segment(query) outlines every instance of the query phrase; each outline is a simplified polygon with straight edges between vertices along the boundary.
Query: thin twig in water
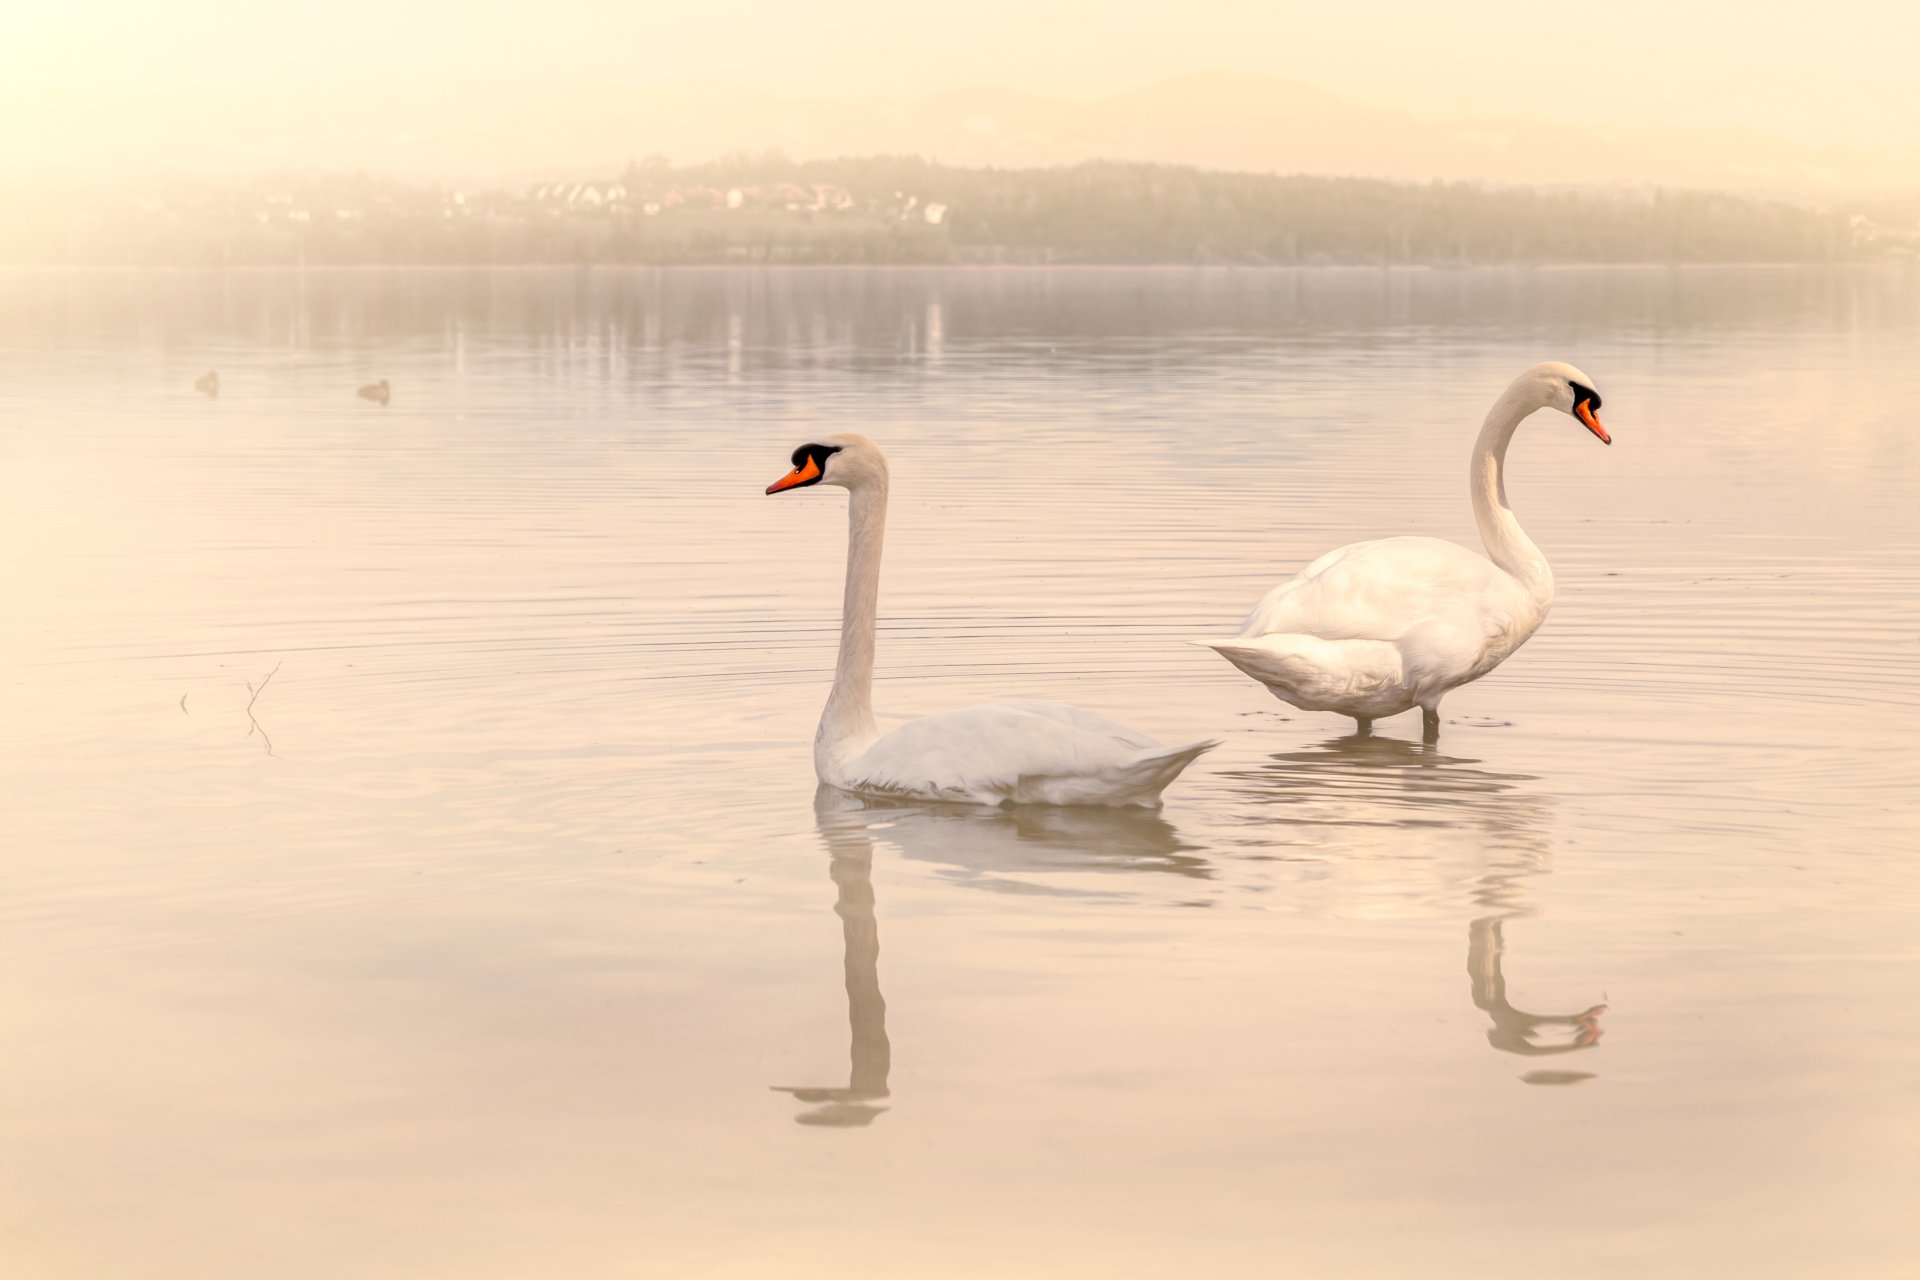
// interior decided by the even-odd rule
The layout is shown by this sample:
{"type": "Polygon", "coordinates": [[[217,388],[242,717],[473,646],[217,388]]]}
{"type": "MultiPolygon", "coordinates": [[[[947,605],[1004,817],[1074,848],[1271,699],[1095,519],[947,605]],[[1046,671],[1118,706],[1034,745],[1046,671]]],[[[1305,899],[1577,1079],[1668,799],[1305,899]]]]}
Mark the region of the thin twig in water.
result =
{"type": "Polygon", "coordinates": [[[251,723],[248,737],[252,736],[255,731],[259,732],[265,744],[266,754],[270,756],[274,754],[270,738],[253,714],[253,707],[258,698],[283,663],[276,663],[275,668],[262,680],[257,688],[249,681],[247,685],[251,696],[246,708],[246,712],[251,723]]]}
{"type": "Polygon", "coordinates": [[[186,704],[187,696],[184,692],[179,704],[180,708],[184,714],[190,714],[187,710],[186,704]]]}

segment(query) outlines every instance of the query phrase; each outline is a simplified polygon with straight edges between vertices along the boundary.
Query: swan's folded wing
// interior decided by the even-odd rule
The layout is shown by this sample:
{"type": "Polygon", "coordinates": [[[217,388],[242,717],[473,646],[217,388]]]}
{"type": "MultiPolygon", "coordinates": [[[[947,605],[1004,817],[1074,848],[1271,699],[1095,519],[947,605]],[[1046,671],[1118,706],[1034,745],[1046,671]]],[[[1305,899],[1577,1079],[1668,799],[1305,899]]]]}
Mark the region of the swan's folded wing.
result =
{"type": "Polygon", "coordinates": [[[1105,736],[1135,751],[1160,745],[1156,739],[1086,709],[1068,704],[1029,700],[1010,700],[970,710],[1005,708],[1053,720],[1081,732],[1105,736]]]}
{"type": "Polygon", "coordinates": [[[886,734],[850,764],[848,782],[855,790],[977,803],[1028,802],[1061,803],[1148,803],[1188,762],[1212,743],[1165,749],[1152,739],[1093,713],[1061,704],[1011,702],[989,704],[928,715],[908,722],[886,734]]]}
{"type": "Polygon", "coordinates": [[[1484,557],[1454,543],[1432,538],[1399,537],[1352,544],[1329,553],[1264,597],[1243,626],[1242,637],[1294,634],[1332,640],[1357,639],[1392,640],[1433,615],[1456,608],[1460,600],[1480,597],[1496,583],[1501,571],[1484,557]]]}

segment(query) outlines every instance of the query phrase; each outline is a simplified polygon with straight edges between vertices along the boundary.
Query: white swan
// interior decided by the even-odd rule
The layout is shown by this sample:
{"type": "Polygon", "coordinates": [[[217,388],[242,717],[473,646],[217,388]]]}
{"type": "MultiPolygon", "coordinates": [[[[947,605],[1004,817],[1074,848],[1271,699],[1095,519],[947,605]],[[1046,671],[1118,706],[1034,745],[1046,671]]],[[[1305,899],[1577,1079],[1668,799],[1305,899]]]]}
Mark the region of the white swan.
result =
{"type": "Polygon", "coordinates": [[[858,434],[839,434],[800,446],[792,455],[793,470],[767,488],[768,495],[821,483],[849,489],[849,544],[841,636],[835,680],[816,733],[813,758],[820,781],[851,793],[988,804],[1158,805],[1160,792],[1195,758],[1218,743],[1207,740],[1172,748],[1083,709],[1052,703],[1013,700],[924,716],[881,734],[871,704],[879,577],[889,479],[886,457],[872,441],[858,434]]]}
{"type": "Polygon", "coordinates": [[[1602,401],[1589,378],[1568,364],[1550,361],[1531,367],[1511,384],[1490,409],[1474,448],[1469,479],[1473,506],[1487,558],[1447,541],[1421,537],[1399,537],[1357,543],[1329,552],[1264,597],[1233,640],[1203,641],[1282,700],[1304,710],[1336,712],[1354,717],[1364,733],[1375,719],[1421,706],[1426,737],[1438,736],[1438,703],[1447,692],[1491,670],[1534,634],[1553,600],[1554,580],[1544,556],[1526,536],[1506,502],[1503,471],[1507,445],[1522,420],[1543,407],[1573,415],[1605,444],[1612,440],[1595,413],[1602,401]]]}

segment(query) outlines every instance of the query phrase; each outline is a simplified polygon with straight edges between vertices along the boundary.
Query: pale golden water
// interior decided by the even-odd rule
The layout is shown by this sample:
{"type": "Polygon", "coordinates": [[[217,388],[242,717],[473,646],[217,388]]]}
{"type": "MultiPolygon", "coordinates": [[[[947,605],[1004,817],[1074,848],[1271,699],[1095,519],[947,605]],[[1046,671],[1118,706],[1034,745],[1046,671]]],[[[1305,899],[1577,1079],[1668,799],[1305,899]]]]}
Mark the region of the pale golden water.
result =
{"type": "Polygon", "coordinates": [[[0,531],[5,549],[5,887],[0,924],[0,1259],[10,1280],[246,1277],[1219,1276],[1908,1276],[1920,1271],[1920,869],[1914,831],[1920,719],[1920,287],[1912,273],[1646,270],[1394,274],[1177,272],[17,275],[0,278],[0,531]],[[1551,413],[1527,424],[1511,455],[1511,501],[1556,568],[1561,596],[1539,636],[1496,674],[1451,696],[1437,749],[1403,716],[1358,742],[1338,718],[1296,714],[1187,639],[1228,630],[1270,584],[1341,541],[1403,531],[1472,539],[1465,456],[1485,406],[1521,367],[1570,359],[1600,384],[1613,449],[1551,413]],[[807,746],[831,670],[846,515],[837,490],[762,496],[798,442],[850,428],[882,441],[896,470],[882,606],[879,706],[901,715],[1010,694],[1075,700],[1166,738],[1226,738],[1172,788],[1162,815],[868,809],[816,794],[807,746]],[[385,376],[390,407],[353,396],[385,376]]]}

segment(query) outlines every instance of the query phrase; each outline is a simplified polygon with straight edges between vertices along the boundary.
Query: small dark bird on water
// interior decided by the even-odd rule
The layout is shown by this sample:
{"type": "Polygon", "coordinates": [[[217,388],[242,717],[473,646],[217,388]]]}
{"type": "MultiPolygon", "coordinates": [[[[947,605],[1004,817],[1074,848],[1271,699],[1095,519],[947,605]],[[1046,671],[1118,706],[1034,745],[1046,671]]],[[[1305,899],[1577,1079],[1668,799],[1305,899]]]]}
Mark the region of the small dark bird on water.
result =
{"type": "Polygon", "coordinates": [[[217,398],[220,391],[220,384],[218,372],[210,370],[194,382],[195,390],[204,394],[211,398],[217,398]]]}
{"type": "Polygon", "coordinates": [[[387,380],[383,378],[376,383],[366,385],[359,388],[357,393],[360,398],[376,402],[384,406],[390,402],[390,388],[387,380]]]}

